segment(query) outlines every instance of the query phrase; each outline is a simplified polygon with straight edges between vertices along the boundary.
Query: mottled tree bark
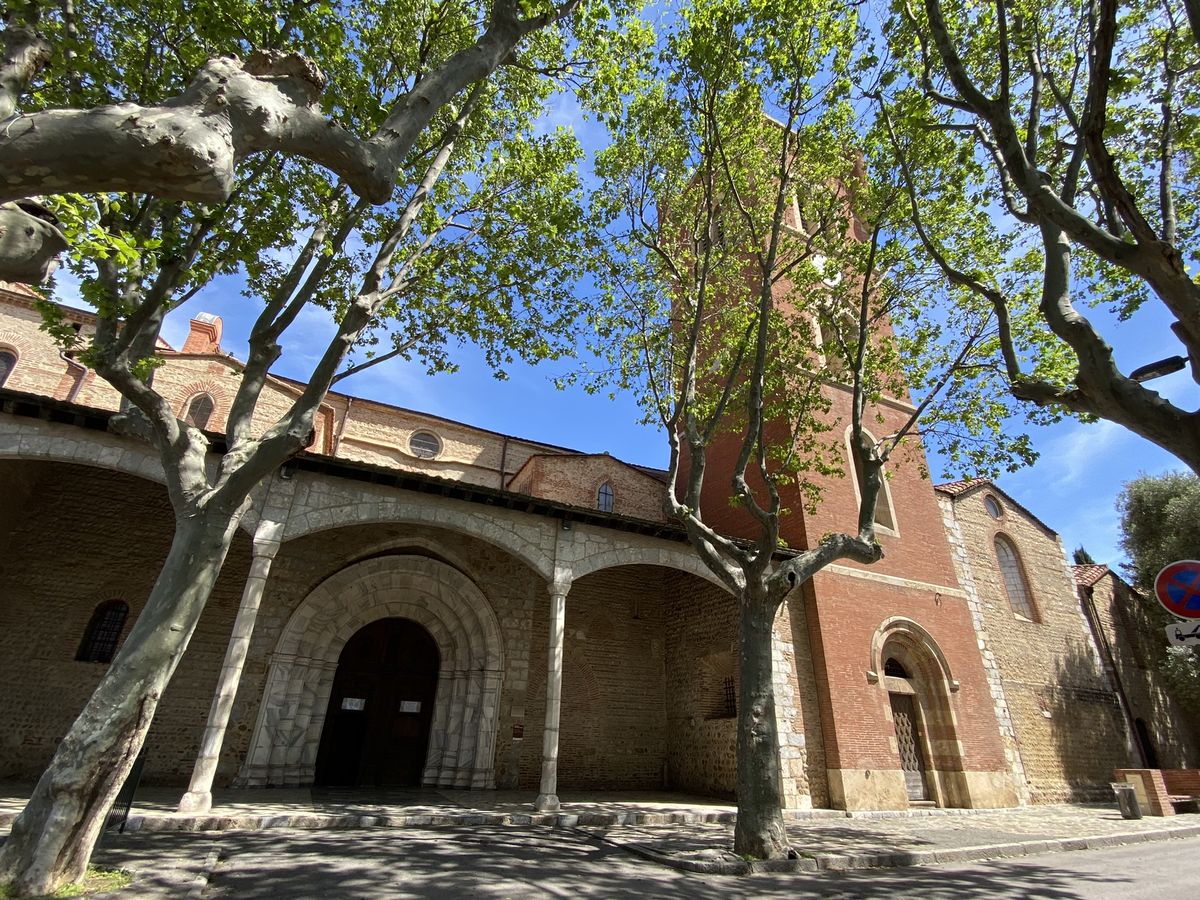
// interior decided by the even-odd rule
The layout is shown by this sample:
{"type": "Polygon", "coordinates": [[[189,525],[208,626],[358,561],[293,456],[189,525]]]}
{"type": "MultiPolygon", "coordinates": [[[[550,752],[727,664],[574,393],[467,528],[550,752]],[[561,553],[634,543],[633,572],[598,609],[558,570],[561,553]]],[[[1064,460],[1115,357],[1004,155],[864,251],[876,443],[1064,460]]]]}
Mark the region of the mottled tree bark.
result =
{"type": "Polygon", "coordinates": [[[739,629],[740,658],[739,677],[739,706],[737,712],[738,812],[734,836],[734,852],[758,859],[779,858],[788,852],[788,842],[783,819],[783,795],[775,701],[772,658],[773,628],[777,605],[749,587],[740,602],[739,629]]]}
{"type": "Polygon", "coordinates": [[[0,883],[8,882],[17,895],[45,895],[83,876],[108,813],[143,744],[158,703],[189,642],[223,564],[242,512],[205,508],[179,518],[170,550],[149,598],[120,651],[81,714],[65,736],[0,851],[0,883]]]}
{"type": "MultiPolygon", "coordinates": [[[[51,45],[31,26],[10,22],[0,34],[0,202],[47,194],[131,191],[184,201],[217,202],[228,198],[234,187],[236,166],[250,154],[267,151],[310,160],[334,172],[364,200],[380,205],[391,199],[405,157],[440,109],[466,89],[486,79],[509,58],[524,37],[571,15],[583,0],[566,0],[537,16],[524,17],[516,0],[497,0],[479,38],[448,58],[397,99],[380,128],[370,136],[354,135],[324,113],[319,102],[326,79],[312,62],[299,55],[259,49],[245,60],[222,56],[208,61],[184,91],[155,105],[120,103],[91,108],[20,111],[18,100],[51,57],[51,45]]],[[[17,280],[28,271],[19,258],[10,260],[0,243],[0,279],[17,280]]]]}

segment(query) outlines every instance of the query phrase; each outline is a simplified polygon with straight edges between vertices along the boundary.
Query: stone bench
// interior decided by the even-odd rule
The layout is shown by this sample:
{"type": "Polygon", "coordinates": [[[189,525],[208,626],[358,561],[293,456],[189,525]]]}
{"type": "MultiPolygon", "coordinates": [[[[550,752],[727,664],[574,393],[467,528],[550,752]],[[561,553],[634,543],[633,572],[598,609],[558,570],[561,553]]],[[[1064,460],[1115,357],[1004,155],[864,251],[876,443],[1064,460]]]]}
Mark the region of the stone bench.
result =
{"type": "Polygon", "coordinates": [[[1172,804],[1176,812],[1187,813],[1200,813],[1200,769],[1161,769],[1162,778],[1172,804]]]}
{"type": "Polygon", "coordinates": [[[1144,814],[1154,816],[1170,816],[1178,813],[1200,813],[1200,769],[1116,769],[1113,780],[1128,782],[1134,784],[1140,806],[1144,814]]]}

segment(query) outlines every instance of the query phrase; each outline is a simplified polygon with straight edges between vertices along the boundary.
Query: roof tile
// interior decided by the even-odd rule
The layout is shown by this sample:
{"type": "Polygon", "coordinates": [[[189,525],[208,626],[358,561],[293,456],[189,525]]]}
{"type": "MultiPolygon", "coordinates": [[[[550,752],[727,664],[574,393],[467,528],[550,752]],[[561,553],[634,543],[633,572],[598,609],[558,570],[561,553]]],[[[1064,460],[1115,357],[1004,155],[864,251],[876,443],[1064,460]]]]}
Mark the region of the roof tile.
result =
{"type": "Polygon", "coordinates": [[[1081,565],[1073,565],[1072,568],[1076,584],[1082,587],[1090,587],[1095,585],[1104,575],[1108,574],[1110,570],[1108,566],[1103,564],[1085,564],[1081,565]]]}

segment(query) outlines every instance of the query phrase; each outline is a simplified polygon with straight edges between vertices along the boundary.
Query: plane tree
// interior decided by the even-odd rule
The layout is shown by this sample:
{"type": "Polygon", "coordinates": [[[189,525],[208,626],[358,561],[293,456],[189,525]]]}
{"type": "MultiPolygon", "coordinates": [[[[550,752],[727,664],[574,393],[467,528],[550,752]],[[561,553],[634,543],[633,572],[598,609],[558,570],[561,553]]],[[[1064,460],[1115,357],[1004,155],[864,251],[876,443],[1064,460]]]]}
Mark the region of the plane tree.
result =
{"type": "Polygon", "coordinates": [[[1159,571],[1175,561],[1196,558],[1200,540],[1200,478],[1190,472],[1178,471],[1155,476],[1144,474],[1126,483],[1117,499],[1116,507],[1121,519],[1121,547],[1130,562],[1123,567],[1138,591],[1126,599],[1134,607],[1127,611],[1141,632],[1137,637],[1165,678],[1174,696],[1194,710],[1200,705],[1200,658],[1195,647],[1164,646],[1162,628],[1178,620],[1162,607],[1154,596],[1154,580],[1159,571]]]}
{"type": "Polygon", "coordinates": [[[310,443],[316,411],[333,383],[395,356],[419,360],[433,372],[453,367],[458,343],[476,343],[499,374],[516,355],[533,362],[571,349],[576,305],[571,285],[588,255],[575,137],[545,127],[547,103],[564,84],[597,101],[618,66],[607,63],[639,29],[609,28],[621,5],[565,0],[327,2],[204,0],[188,4],[143,0],[136,3],[19,4],[6,6],[0,81],[0,193],[7,202],[0,215],[0,277],[40,278],[39,243],[67,248],[67,264],[99,323],[83,343],[48,300],[42,306],[50,333],[122,394],[123,408],[111,427],[147,440],[158,452],[175,518],[172,545],[145,604],[120,651],[58,748],[0,852],[0,882],[17,895],[48,893],[82,876],[110,805],[139,753],[163,692],[187,646],[258,484],[310,443]],[[239,279],[253,320],[245,364],[239,369],[219,455],[203,432],[184,423],[154,386],[155,348],[164,317],[213,285],[219,275],[239,279]],[[302,312],[328,310],[328,340],[309,351],[315,360],[298,396],[277,419],[259,410],[260,395],[302,312]]]}
{"type": "Polygon", "coordinates": [[[966,389],[966,374],[995,339],[996,321],[990,311],[962,307],[939,317],[925,316],[930,272],[911,252],[913,242],[898,231],[908,206],[894,167],[864,168],[867,123],[857,117],[852,94],[858,25],[850,9],[819,0],[695,0],[678,19],[663,18],[647,66],[627,74],[623,109],[610,117],[611,143],[596,160],[601,184],[592,204],[610,256],[601,282],[607,306],[594,316],[599,362],[577,376],[592,390],[633,390],[640,399],[647,423],[661,428],[670,449],[664,511],[685,527],[693,547],[738,603],[737,814],[733,850],[760,860],[788,855],[772,670],[772,629],[784,599],[829,564],[842,559],[870,565],[882,557],[875,510],[888,466],[921,464],[914,441],[938,441],[978,472],[1030,459],[1028,442],[996,433],[1007,412],[1006,394],[966,389]],[[830,478],[847,472],[841,436],[847,426],[862,499],[856,513],[837,530],[800,547],[786,545],[784,520],[819,502],[830,478]],[[910,389],[919,399],[914,410],[880,434],[879,403],[885,397],[906,398],[910,389]],[[729,528],[729,506],[740,514],[741,526],[729,528]]]}
{"type": "Polygon", "coordinates": [[[870,89],[889,139],[877,146],[900,166],[909,198],[911,223],[927,257],[942,270],[950,303],[991,307],[1001,325],[991,364],[1004,374],[1010,393],[1048,418],[1064,415],[1108,419],[1159,445],[1200,474],[1200,416],[1194,389],[1200,378],[1200,282],[1196,282],[1200,64],[1195,3],[1107,0],[961,3],[944,0],[892,0],[874,56],[886,71],[870,89]],[[1157,336],[1144,346],[1133,346],[1122,323],[1141,319],[1157,336]],[[1187,373],[1155,390],[1148,380],[1181,370],[1187,373]]]}

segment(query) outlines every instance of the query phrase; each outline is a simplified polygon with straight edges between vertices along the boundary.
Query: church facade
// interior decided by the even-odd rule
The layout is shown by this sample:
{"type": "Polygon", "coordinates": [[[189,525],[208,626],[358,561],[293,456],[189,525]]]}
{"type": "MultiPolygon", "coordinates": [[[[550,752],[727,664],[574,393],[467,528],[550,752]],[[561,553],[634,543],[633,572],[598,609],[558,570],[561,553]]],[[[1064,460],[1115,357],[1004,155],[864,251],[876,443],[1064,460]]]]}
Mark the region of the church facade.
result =
{"type": "MultiPolygon", "coordinates": [[[[346,395],[329,394],[310,450],[259,487],[199,627],[162,702],[147,742],[145,780],[180,786],[182,809],[206,809],[214,787],[272,785],[393,786],[526,790],[541,808],[554,808],[560,790],[672,790],[725,798],[734,794],[737,687],[736,607],[661,510],[662,472],[346,395]]],[[[1162,766],[1196,764],[1194,740],[1147,670],[1133,691],[1109,648],[1124,641],[1119,613],[1080,594],[1056,535],[989,482],[933,487],[919,475],[923,455],[913,448],[891,474],[880,514],[885,558],[874,566],[835,564],[791,594],[775,626],[775,676],[786,798],[789,808],[898,809],[910,806],[990,807],[1099,796],[1117,766],[1140,765],[1151,740],[1162,766]]],[[[9,689],[0,698],[0,778],[36,778],[128,631],[167,551],[171,515],[155,453],[145,444],[109,430],[117,393],[48,340],[27,290],[0,285],[0,628],[0,666],[9,689]]],[[[221,320],[201,314],[179,350],[162,345],[155,384],[183,418],[211,433],[215,454],[241,366],[221,348],[221,320]]],[[[817,513],[792,517],[786,537],[795,548],[855,518],[856,479],[830,478],[817,513]]],[[[274,420],[301,385],[273,378],[259,403],[262,425],[274,420]]],[[[67,319],[85,335],[95,324],[89,312],[66,309],[67,319]]],[[[906,400],[881,407],[882,418],[907,416],[906,400]]],[[[831,384],[835,418],[848,398],[831,384]]]]}

